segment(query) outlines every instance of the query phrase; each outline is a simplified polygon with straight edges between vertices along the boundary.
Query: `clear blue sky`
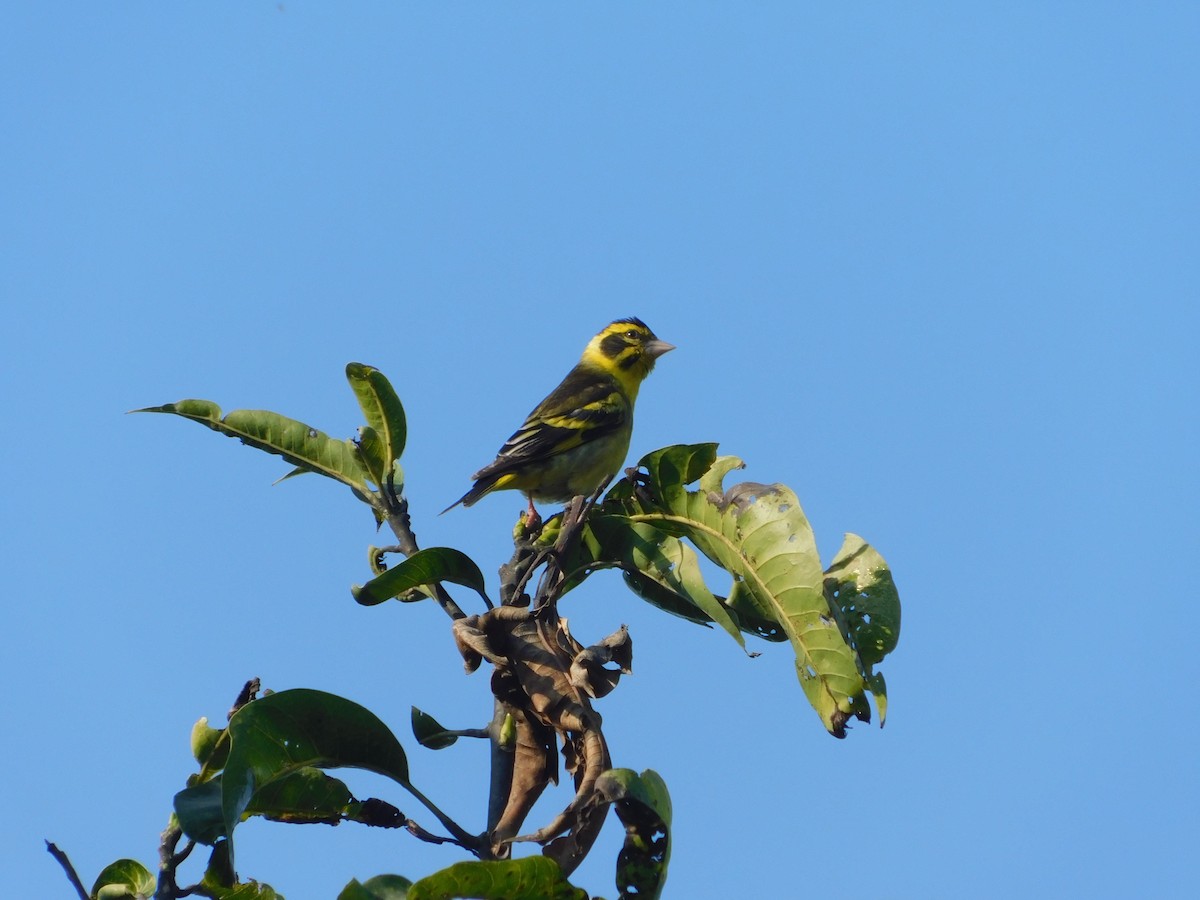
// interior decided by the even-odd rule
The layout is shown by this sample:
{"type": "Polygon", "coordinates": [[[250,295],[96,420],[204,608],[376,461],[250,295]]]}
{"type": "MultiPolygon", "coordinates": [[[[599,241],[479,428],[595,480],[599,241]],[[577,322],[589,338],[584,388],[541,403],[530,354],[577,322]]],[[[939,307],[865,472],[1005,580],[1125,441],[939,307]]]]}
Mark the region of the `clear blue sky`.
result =
{"type": "MultiPolygon", "coordinates": [[[[660,614],[601,576],[563,606],[577,634],[599,637],[628,622],[635,640],[635,675],[600,704],[617,764],[663,773],[678,817],[667,897],[766,896],[948,898],[1188,896],[1197,876],[1196,588],[1200,291],[1200,7],[1185,3],[826,4],[323,4],[271,3],[8,4],[0,14],[0,256],[5,647],[0,660],[7,771],[0,864],[8,897],[70,896],[41,840],[61,843],[87,880],[121,855],[152,863],[173,795],[191,769],[188,730],[201,714],[220,722],[244,679],[337,692],[375,709],[408,745],[415,781],[474,829],[482,819],[483,749],[460,745],[438,754],[416,748],[406,724],[414,702],[453,726],[479,725],[490,711],[485,673],[465,677],[435,606],[356,607],[347,587],[364,579],[373,522],[346,490],[312,477],[270,486],[288,467],[189,424],[124,411],[190,396],[283,412],[344,437],[359,424],[343,364],[368,361],[392,377],[410,413],[407,477],[419,539],[464,549],[494,574],[521,498],[504,494],[436,518],[607,320],[635,313],[675,345],[642,391],[632,456],[669,443],[712,440],[748,461],[747,478],[788,483],[800,495],[827,561],[847,530],[865,535],[890,561],[905,604],[901,647],[883,666],[892,696],[888,724],[831,740],[807,705],[781,646],[748,660],[727,637],[660,614]]],[[[296,899],[333,897],[348,879],[391,871],[417,878],[460,857],[402,834],[251,822],[239,843],[239,868],[296,899]]],[[[577,881],[609,897],[620,830],[614,819],[577,881]]],[[[383,780],[350,775],[354,788],[418,810],[383,780]]]]}

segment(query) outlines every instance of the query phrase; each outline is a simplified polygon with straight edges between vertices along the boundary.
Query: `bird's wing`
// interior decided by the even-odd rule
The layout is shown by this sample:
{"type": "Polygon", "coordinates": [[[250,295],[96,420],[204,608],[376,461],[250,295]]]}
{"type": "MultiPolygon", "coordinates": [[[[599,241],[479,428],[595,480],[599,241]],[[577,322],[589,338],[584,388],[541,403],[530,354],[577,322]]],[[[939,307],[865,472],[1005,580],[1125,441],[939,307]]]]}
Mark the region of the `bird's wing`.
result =
{"type": "Polygon", "coordinates": [[[628,400],[615,381],[609,377],[597,378],[595,373],[576,367],[551,394],[540,403],[516,432],[506,441],[493,462],[476,473],[472,478],[481,479],[517,468],[528,463],[543,460],[614,432],[625,426],[629,416],[628,400]]]}

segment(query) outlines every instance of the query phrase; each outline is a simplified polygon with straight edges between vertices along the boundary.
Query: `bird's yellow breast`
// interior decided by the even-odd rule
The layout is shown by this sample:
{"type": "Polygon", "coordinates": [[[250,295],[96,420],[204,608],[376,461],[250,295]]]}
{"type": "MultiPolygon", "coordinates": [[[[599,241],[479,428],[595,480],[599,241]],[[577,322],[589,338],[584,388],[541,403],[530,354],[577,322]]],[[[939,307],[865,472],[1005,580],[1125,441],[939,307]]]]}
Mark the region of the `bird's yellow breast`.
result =
{"type": "Polygon", "coordinates": [[[496,482],[495,489],[519,489],[535,500],[554,503],[563,502],[580,495],[589,495],[619,471],[628,453],[632,429],[630,425],[606,436],[562,452],[520,471],[506,474],[496,482]]]}

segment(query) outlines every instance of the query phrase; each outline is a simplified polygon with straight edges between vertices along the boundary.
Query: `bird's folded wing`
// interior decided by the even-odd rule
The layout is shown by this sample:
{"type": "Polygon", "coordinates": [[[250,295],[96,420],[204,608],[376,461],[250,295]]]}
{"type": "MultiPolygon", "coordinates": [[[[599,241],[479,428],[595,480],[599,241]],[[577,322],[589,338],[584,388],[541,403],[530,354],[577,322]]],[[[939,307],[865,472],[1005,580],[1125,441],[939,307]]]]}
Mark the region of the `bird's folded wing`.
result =
{"type": "Polygon", "coordinates": [[[478,479],[527,463],[545,459],[613,433],[623,427],[628,420],[628,401],[611,379],[596,379],[594,375],[573,373],[532,412],[525,422],[508,440],[501,449],[495,461],[474,476],[478,479]]]}

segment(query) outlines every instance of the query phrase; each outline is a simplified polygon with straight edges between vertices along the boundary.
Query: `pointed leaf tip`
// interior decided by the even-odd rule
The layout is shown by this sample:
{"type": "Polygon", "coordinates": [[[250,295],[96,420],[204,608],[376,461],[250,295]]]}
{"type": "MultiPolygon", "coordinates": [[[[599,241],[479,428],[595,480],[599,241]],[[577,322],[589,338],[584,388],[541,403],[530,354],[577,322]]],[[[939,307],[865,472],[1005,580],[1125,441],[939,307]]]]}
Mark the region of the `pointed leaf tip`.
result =
{"type": "MultiPolygon", "coordinates": [[[[191,420],[225,436],[238,439],[247,445],[281,457],[300,469],[329,477],[346,484],[359,496],[366,499],[370,492],[366,484],[366,472],[358,458],[355,445],[349,441],[337,440],[306,424],[271,411],[239,409],[230,412],[222,418],[220,407],[209,400],[187,399],[176,402],[134,411],[171,414],[191,420]]],[[[284,478],[297,474],[294,470],[284,478]]]]}

